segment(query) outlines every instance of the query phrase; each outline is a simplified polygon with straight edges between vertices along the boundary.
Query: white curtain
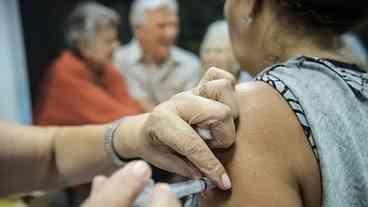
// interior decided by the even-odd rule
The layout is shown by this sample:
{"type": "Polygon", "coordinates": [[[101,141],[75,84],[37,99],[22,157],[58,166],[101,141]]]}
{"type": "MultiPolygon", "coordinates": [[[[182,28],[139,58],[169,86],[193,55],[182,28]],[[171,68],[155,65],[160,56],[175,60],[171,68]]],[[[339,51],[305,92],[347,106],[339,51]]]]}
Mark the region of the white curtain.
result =
{"type": "Polygon", "coordinates": [[[23,34],[18,0],[1,0],[0,3],[0,119],[3,120],[25,124],[31,124],[31,110],[30,101],[28,80],[25,57],[25,52],[23,40],[23,34]]]}

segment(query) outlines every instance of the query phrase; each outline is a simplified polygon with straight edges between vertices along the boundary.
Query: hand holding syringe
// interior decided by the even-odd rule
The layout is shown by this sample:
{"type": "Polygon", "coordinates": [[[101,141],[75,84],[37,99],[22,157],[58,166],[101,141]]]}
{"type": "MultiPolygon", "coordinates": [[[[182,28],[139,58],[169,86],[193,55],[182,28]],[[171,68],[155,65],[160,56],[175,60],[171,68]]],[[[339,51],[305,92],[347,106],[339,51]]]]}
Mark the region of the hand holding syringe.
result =
{"type": "MultiPolygon", "coordinates": [[[[178,199],[179,199],[192,195],[197,194],[216,187],[216,185],[208,179],[206,178],[201,178],[203,179],[195,180],[191,180],[183,182],[173,184],[169,185],[170,187],[170,191],[174,193],[178,199]]],[[[147,184],[143,191],[139,196],[135,202],[133,207],[144,207],[149,205],[147,205],[149,201],[149,200],[154,188],[154,181],[151,179],[147,184]]],[[[211,140],[212,138],[211,132],[207,129],[196,128],[196,130],[204,140],[211,140]]]]}
{"type": "MultiPolygon", "coordinates": [[[[213,188],[216,187],[215,184],[206,178],[201,178],[203,179],[196,180],[192,180],[173,184],[169,185],[170,187],[170,191],[174,193],[178,199],[179,199],[208,190],[213,188]]],[[[139,195],[138,199],[134,202],[134,207],[143,207],[148,206],[148,204],[149,200],[154,188],[154,184],[153,180],[150,180],[150,181],[146,186],[143,192],[139,195]]]]}

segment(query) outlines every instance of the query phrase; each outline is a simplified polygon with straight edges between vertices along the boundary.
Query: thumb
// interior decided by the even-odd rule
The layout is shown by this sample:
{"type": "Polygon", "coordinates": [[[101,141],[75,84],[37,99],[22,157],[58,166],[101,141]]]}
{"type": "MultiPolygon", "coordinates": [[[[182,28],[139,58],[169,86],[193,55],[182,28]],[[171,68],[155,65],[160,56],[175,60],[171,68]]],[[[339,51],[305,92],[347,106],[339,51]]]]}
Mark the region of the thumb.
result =
{"type": "Polygon", "coordinates": [[[177,199],[176,200],[175,194],[171,192],[169,186],[166,184],[157,184],[155,188],[153,194],[150,207],[181,207],[181,205],[177,199]]]}
{"type": "Polygon", "coordinates": [[[95,194],[96,193],[101,189],[102,189],[107,179],[105,176],[96,176],[93,180],[91,190],[91,194],[95,194]]]}
{"type": "Polygon", "coordinates": [[[207,71],[201,80],[199,84],[200,85],[201,85],[214,80],[225,79],[231,82],[231,83],[234,87],[236,84],[236,80],[234,76],[230,73],[226,71],[215,67],[211,67],[211,68],[207,70],[207,71]]]}
{"type": "Polygon", "coordinates": [[[102,179],[98,182],[97,186],[101,187],[101,189],[96,190],[92,191],[91,195],[87,200],[82,206],[85,207],[98,207],[102,206],[115,207],[131,206],[148,181],[151,175],[151,170],[148,165],[148,164],[142,161],[138,161],[136,162],[128,163],[125,167],[121,169],[116,172],[109,178],[105,180],[101,183],[102,179]]]}

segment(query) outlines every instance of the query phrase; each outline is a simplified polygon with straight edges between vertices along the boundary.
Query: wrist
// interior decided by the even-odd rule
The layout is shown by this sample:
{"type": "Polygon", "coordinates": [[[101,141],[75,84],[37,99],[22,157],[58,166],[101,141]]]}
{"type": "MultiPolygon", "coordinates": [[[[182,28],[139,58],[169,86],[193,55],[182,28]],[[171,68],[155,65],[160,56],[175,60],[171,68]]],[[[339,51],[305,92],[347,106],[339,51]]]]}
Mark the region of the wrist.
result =
{"type": "Polygon", "coordinates": [[[142,132],[144,124],[148,117],[148,114],[144,114],[140,115],[128,117],[121,124],[116,131],[113,144],[116,151],[120,157],[127,159],[132,159],[140,157],[142,145],[141,140],[142,132]]]}

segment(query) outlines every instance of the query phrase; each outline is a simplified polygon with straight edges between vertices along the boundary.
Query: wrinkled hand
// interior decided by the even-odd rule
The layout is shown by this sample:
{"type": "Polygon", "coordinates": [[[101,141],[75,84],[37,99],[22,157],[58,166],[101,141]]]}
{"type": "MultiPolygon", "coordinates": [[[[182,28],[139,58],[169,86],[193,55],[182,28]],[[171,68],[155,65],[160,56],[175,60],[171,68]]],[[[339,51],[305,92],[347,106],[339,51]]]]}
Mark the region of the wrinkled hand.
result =
{"type": "MultiPolygon", "coordinates": [[[[148,165],[142,161],[128,163],[124,168],[114,173],[109,179],[103,176],[99,176],[94,179],[90,196],[81,207],[100,207],[104,206],[109,207],[132,207],[134,202],[148,181],[151,175],[151,170],[148,165]]],[[[178,200],[176,199],[174,194],[170,192],[168,186],[165,184],[159,184],[155,186],[149,207],[179,207],[181,206],[178,200]]]]}
{"type": "MultiPolygon", "coordinates": [[[[234,121],[238,116],[238,109],[235,98],[235,80],[232,75],[220,69],[212,68],[205,75],[198,86],[191,91],[182,93],[175,96],[155,108],[150,115],[146,115],[144,125],[141,126],[140,133],[131,139],[129,147],[122,150],[127,157],[140,157],[159,168],[188,177],[199,178],[203,174],[213,180],[220,188],[225,189],[231,188],[231,182],[223,166],[210,149],[211,148],[228,148],[235,142],[236,132],[234,121]],[[213,139],[206,143],[193,128],[198,128],[210,129],[213,139]]],[[[138,126],[142,121],[141,119],[136,122],[138,126]]]]}

